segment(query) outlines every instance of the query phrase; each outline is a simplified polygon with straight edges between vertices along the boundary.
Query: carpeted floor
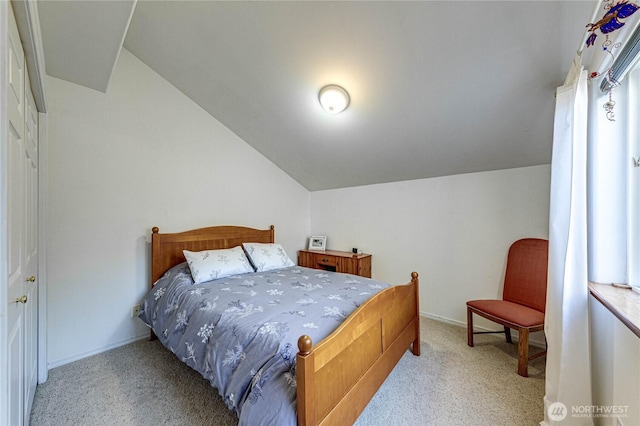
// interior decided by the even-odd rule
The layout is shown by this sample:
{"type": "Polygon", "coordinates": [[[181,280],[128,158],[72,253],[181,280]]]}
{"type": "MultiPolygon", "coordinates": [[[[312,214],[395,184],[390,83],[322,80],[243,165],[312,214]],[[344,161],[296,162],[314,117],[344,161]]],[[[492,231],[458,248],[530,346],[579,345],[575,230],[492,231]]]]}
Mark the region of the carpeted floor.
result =
{"type": "MultiPolygon", "coordinates": [[[[516,375],[517,344],[509,345],[498,335],[477,335],[474,349],[466,346],[466,330],[460,327],[422,318],[422,355],[418,358],[407,352],[356,422],[357,426],[428,425],[537,425],[543,418],[544,374],[544,357],[531,361],[528,379],[516,375]]],[[[182,363],[158,342],[139,341],[116,349],[50,370],[47,383],[38,386],[31,415],[31,426],[82,426],[233,425],[237,424],[237,417],[227,409],[218,393],[197,373],[182,363]]]]}

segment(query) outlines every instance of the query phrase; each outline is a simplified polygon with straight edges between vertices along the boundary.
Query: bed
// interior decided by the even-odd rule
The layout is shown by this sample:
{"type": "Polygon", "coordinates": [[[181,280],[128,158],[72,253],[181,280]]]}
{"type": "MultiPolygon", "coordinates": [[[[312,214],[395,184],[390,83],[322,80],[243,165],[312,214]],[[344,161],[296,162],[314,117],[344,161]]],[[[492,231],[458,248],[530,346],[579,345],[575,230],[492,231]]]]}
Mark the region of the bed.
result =
{"type": "MultiPolygon", "coordinates": [[[[187,283],[189,295],[216,292],[215,301],[190,302],[199,315],[218,303],[226,308],[216,316],[217,326],[204,324],[200,329],[203,344],[206,339],[219,340],[214,334],[241,336],[247,341],[240,325],[226,326],[228,317],[245,318],[256,311],[269,311],[269,305],[278,305],[279,312],[286,312],[293,317],[307,314],[315,305],[284,308],[279,306],[284,290],[298,291],[298,302],[313,298],[315,288],[336,284],[337,288],[323,300],[334,299],[331,303],[350,303],[354,310],[339,322],[327,336],[316,342],[312,338],[318,327],[306,317],[286,326],[267,320],[256,326],[247,347],[256,346],[254,336],[265,330],[290,337],[300,324],[308,327],[309,332],[296,335],[297,345],[278,343],[272,338],[265,351],[273,351],[284,371],[280,373],[289,383],[290,408],[276,397],[283,386],[267,384],[268,370],[265,366],[275,362],[264,359],[251,372],[253,377],[245,395],[239,396],[229,390],[235,379],[222,383],[217,382],[216,373],[246,356],[233,348],[227,348],[225,354],[197,353],[189,343],[179,340],[171,344],[164,344],[190,366],[198,371],[216,387],[229,407],[237,410],[241,424],[253,424],[264,414],[265,423],[310,425],[331,424],[350,424],[354,422],[408,348],[419,357],[420,347],[418,273],[412,272],[409,284],[380,288],[379,282],[361,277],[311,269],[290,265],[281,269],[237,275],[194,285],[194,281],[187,283]],[[242,292],[262,301],[259,307],[234,299],[242,292]],[[277,420],[265,411],[277,406],[292,412],[277,420]],[[245,415],[249,408],[238,411],[235,398],[251,400],[252,413],[245,415]],[[261,285],[272,297],[256,296],[261,285]],[[376,289],[373,295],[366,295],[368,288],[376,289]],[[359,294],[365,294],[363,301],[358,301],[359,294]],[[322,284],[310,284],[316,278],[322,284]],[[196,358],[202,360],[199,365],[195,365],[196,358]]],[[[217,226],[176,233],[161,234],[156,226],[152,230],[151,290],[145,299],[141,315],[152,316],[146,301],[160,298],[152,292],[161,293],[163,299],[171,293],[176,300],[188,298],[174,289],[167,290],[154,284],[167,285],[167,280],[184,281],[191,268],[186,267],[184,250],[192,252],[229,249],[249,243],[275,245],[274,227],[264,230],[233,226],[217,226]]],[[[164,341],[170,327],[153,327],[150,323],[152,339],[157,334],[164,341]]],[[[156,316],[160,308],[155,308],[153,318],[156,323],[163,322],[156,316]]],[[[190,322],[195,314],[186,319],[183,313],[182,323],[190,322]]],[[[325,318],[333,313],[325,305],[325,318]]],[[[347,311],[335,308],[339,316],[347,311]]],[[[239,370],[246,368],[238,365],[232,367],[239,370]]]]}

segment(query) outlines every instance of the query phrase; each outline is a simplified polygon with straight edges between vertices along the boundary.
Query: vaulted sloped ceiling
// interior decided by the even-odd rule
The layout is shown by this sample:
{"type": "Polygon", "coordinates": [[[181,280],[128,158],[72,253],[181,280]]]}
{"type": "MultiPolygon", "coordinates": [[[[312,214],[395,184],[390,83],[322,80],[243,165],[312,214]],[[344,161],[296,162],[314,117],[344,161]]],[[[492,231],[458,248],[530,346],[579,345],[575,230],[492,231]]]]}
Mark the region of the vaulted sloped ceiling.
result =
{"type": "MultiPolygon", "coordinates": [[[[125,30],[124,46],[253,147],[310,190],[317,190],[545,164],[550,163],[555,89],[561,85],[595,7],[595,1],[550,1],[296,2],[138,1],[127,29],[124,18],[114,18],[113,26],[125,30]],[[317,99],[319,88],[332,83],[344,86],[352,97],[347,111],[334,116],[322,111],[317,99]]],[[[40,9],[47,69],[59,69],[71,54],[63,43],[46,39],[57,31],[59,41],[72,36],[79,17],[70,22],[48,19],[68,2],[55,1],[40,9]]],[[[88,75],[95,71],[69,60],[74,73],[88,75]]],[[[60,77],[91,87],[81,77],[60,77]]],[[[88,1],[108,8],[111,2],[88,1]]],[[[115,30],[113,40],[124,37],[115,30]]]]}
{"type": "Polygon", "coordinates": [[[122,45],[136,2],[135,0],[101,1],[75,0],[77,1],[38,1],[38,7],[42,30],[46,69],[49,75],[100,91],[106,91],[122,45]]]}

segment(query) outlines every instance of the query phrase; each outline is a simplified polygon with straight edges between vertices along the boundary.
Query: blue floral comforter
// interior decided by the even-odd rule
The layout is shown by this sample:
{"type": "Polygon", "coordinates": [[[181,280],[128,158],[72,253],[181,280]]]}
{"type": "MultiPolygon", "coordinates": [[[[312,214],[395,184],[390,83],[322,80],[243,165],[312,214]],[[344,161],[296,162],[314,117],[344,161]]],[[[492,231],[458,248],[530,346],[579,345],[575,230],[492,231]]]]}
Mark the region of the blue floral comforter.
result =
{"type": "Polygon", "coordinates": [[[237,412],[240,425],[296,425],[296,367],[297,341],[301,335],[308,334],[316,344],[337,328],[340,323],[373,294],[390,285],[358,276],[298,267],[290,267],[271,271],[238,275],[194,285],[187,264],[183,263],[174,267],[163,276],[145,298],[139,316],[155,333],[163,344],[184,362],[200,373],[219,391],[229,408],[237,412]]]}

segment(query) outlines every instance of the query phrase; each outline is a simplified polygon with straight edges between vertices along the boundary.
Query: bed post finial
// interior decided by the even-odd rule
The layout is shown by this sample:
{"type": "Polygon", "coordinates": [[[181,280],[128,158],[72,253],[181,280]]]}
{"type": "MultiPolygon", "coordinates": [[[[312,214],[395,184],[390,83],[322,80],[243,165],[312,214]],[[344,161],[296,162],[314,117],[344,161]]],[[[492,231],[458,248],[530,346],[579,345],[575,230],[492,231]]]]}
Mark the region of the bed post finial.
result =
{"type": "Polygon", "coordinates": [[[152,229],[152,233],[155,234],[159,233],[159,228],[157,227],[153,227],[152,229]]]}
{"type": "Polygon", "coordinates": [[[275,229],[275,226],[274,225],[270,225],[270,229],[273,230],[275,229]]]}
{"type": "Polygon", "coordinates": [[[412,280],[413,282],[413,280],[417,280],[419,275],[417,272],[412,272],[411,274],[412,280]]]}
{"type": "Polygon", "coordinates": [[[302,335],[298,340],[298,347],[300,352],[298,353],[301,355],[307,355],[311,351],[312,345],[312,339],[307,335],[302,335]]]}

